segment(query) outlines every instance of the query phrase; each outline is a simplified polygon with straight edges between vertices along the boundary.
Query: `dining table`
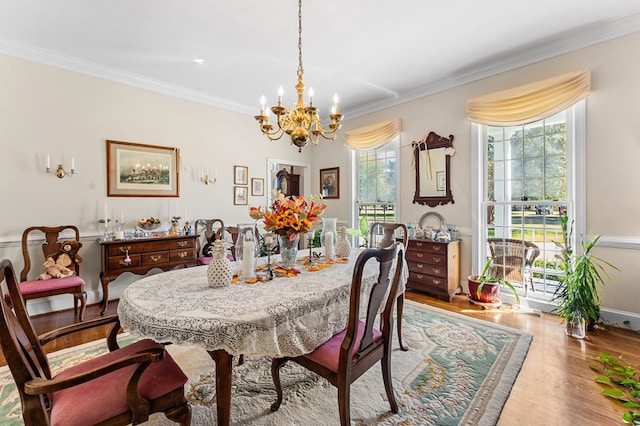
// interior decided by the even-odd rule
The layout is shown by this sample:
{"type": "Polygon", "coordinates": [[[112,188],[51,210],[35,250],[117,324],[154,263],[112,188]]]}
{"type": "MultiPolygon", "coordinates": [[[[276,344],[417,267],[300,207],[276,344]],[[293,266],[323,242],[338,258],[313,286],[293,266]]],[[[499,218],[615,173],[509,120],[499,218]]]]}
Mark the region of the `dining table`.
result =
{"type": "MultiPolygon", "coordinates": [[[[198,266],[165,272],[143,278],[129,285],[120,299],[117,311],[123,328],[135,336],[152,339],[157,342],[200,346],[208,352],[216,365],[216,396],[218,425],[228,425],[230,420],[233,356],[251,356],[284,357],[306,355],[346,327],[354,264],[361,250],[354,249],[348,258],[311,267],[304,265],[305,259],[299,257],[294,269],[276,276],[273,280],[248,283],[242,281],[220,288],[209,288],[207,277],[207,266],[198,266]]],[[[362,292],[367,294],[376,281],[379,273],[378,263],[370,260],[364,270],[362,292]]],[[[278,255],[274,257],[273,268],[278,267],[278,255]]],[[[404,280],[397,291],[404,291],[404,280]]]]}

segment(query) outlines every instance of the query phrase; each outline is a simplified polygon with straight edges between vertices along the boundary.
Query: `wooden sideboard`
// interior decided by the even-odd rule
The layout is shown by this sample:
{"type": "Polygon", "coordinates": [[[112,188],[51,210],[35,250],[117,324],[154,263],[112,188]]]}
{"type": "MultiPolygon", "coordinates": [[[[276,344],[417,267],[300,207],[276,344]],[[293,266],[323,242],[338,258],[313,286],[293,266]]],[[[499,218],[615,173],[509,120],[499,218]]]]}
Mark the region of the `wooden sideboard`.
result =
{"type": "Polygon", "coordinates": [[[461,293],[460,280],[460,240],[456,240],[445,242],[422,239],[409,239],[405,257],[409,268],[409,276],[406,287],[426,292],[438,298],[451,301],[455,294],[461,293]]]}
{"type": "Polygon", "coordinates": [[[100,278],[103,292],[102,309],[101,314],[106,313],[108,301],[108,286],[110,281],[114,280],[123,273],[128,272],[142,275],[157,267],[165,271],[181,266],[187,267],[196,265],[197,254],[196,249],[196,241],[199,235],[182,235],[180,236],[172,236],[148,238],[139,238],[126,240],[98,241],[101,246],[102,257],[100,278]]]}

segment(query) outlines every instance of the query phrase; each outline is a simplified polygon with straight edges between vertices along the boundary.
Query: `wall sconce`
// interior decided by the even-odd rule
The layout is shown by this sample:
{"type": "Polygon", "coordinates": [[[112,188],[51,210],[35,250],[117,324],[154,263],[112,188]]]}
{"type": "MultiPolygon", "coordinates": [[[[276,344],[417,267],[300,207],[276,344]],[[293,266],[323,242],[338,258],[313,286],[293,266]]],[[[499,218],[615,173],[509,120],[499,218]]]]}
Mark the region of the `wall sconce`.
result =
{"type": "MultiPolygon", "coordinates": [[[[71,159],[71,167],[69,173],[65,170],[62,164],[58,165],[55,171],[55,176],[61,179],[66,176],[73,177],[75,170],[75,159],[73,156],[71,159]]],[[[51,166],[50,157],[51,156],[47,155],[47,161],[46,172],[51,175],[51,166]]]]}
{"type": "Polygon", "coordinates": [[[207,172],[206,174],[204,170],[202,168],[201,173],[200,181],[206,185],[213,184],[217,183],[217,171],[215,171],[213,176],[209,176],[211,175],[207,172]]]}

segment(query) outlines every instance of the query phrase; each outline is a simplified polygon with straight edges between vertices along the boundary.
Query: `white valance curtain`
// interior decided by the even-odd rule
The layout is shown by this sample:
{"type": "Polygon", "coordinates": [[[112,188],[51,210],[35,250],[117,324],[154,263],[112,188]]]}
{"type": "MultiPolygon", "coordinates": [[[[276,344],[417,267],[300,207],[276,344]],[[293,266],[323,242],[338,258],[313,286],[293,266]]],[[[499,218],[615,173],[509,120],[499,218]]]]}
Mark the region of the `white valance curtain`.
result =
{"type": "Polygon", "coordinates": [[[401,120],[400,118],[383,122],[364,127],[345,133],[345,138],[344,145],[352,149],[359,150],[369,150],[378,148],[383,146],[401,133],[401,120]]]}
{"type": "Polygon", "coordinates": [[[467,101],[466,108],[468,118],[475,123],[498,126],[520,125],[544,119],[566,109],[589,95],[590,91],[590,71],[585,70],[565,74],[537,82],[489,94],[467,101]]]}

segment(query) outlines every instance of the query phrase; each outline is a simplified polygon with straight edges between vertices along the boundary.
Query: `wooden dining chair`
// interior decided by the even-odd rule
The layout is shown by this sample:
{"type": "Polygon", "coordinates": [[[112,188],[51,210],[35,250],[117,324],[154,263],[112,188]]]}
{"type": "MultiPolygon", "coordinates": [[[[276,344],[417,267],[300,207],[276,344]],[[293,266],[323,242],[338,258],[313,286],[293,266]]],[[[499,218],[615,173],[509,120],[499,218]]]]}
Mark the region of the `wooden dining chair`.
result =
{"type": "Polygon", "coordinates": [[[15,382],[21,401],[24,425],[89,425],[102,424],[117,425],[136,424],[146,421],[151,413],[163,412],[167,418],[185,426],[191,423],[191,409],[184,395],[184,388],[187,378],[162,345],[147,339],[136,342],[123,348],[118,348],[116,338],[120,325],[117,316],[102,317],[54,330],[39,336],[35,332],[25,308],[23,295],[19,290],[13,267],[9,259],[0,260],[0,283],[5,282],[9,290],[13,309],[1,298],[0,335],[0,346],[15,382]],[[107,339],[109,353],[76,364],[53,376],[43,345],[63,336],[111,323],[115,324],[107,339]]]}
{"type": "MultiPolygon", "coordinates": [[[[43,226],[33,226],[24,230],[21,242],[24,266],[20,274],[20,282],[19,287],[24,299],[29,300],[65,294],[72,294],[74,298],[74,314],[78,315],[79,322],[83,320],[86,306],[86,293],[84,289],[85,281],[79,276],[80,270],[81,257],[78,252],[81,245],[78,227],[71,225],[53,227],[43,226]],[[42,245],[43,259],[50,257],[59,264],[73,271],[74,275],[63,278],[37,279],[33,276],[29,277],[32,266],[32,258],[29,251],[30,241],[37,237],[44,238],[42,245]]],[[[5,295],[5,301],[10,304],[11,300],[7,291],[5,295]]]]}
{"type": "MultiPolygon", "coordinates": [[[[399,229],[403,233],[401,237],[405,252],[408,244],[408,231],[406,225],[399,223],[373,222],[370,227],[369,242],[369,247],[387,247],[393,244],[397,239],[396,234],[399,229]]],[[[398,340],[401,350],[408,351],[408,346],[403,343],[402,334],[402,323],[405,295],[403,290],[397,296],[396,306],[397,312],[397,324],[398,340]]]]}
{"type": "Polygon", "coordinates": [[[201,236],[197,238],[196,243],[197,263],[200,265],[208,265],[212,258],[213,241],[224,238],[225,226],[222,219],[198,219],[195,223],[195,234],[201,236]],[[202,237],[204,237],[204,245],[202,245],[202,237]]]}
{"type": "Polygon", "coordinates": [[[276,358],[272,360],[271,371],[278,399],[271,407],[271,411],[278,411],[283,399],[283,393],[280,377],[280,369],[287,361],[292,361],[312,371],[328,380],[338,391],[338,402],[341,426],[350,425],[350,385],[364,373],[380,361],[384,385],[392,413],[398,413],[398,407],[393,390],[391,374],[391,360],[393,309],[396,297],[385,297],[387,293],[394,294],[400,282],[401,268],[396,268],[392,276],[394,259],[400,266],[404,256],[403,249],[400,243],[395,243],[387,248],[370,248],[362,251],[356,261],[352,279],[348,319],[345,329],[337,334],[308,354],[295,357],[276,358]],[[362,295],[362,278],[365,265],[374,259],[379,262],[379,278],[367,295],[362,295]],[[362,297],[368,297],[366,316],[360,315],[360,302],[362,297]],[[381,330],[376,328],[376,324],[382,324],[381,330]],[[384,310],[380,309],[384,302],[384,310]]]}

